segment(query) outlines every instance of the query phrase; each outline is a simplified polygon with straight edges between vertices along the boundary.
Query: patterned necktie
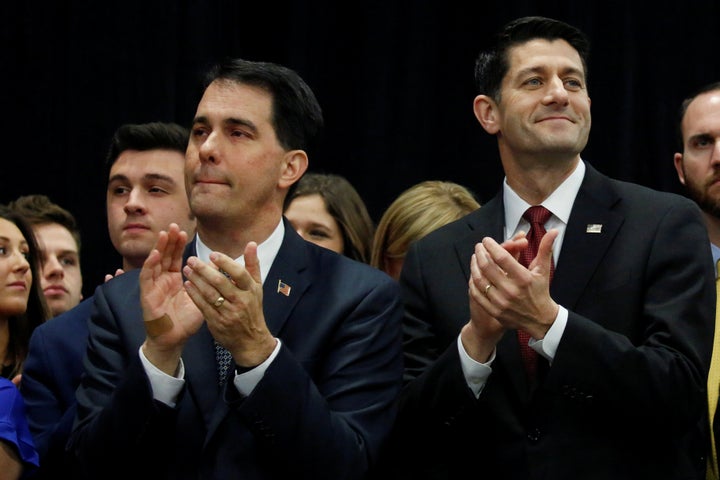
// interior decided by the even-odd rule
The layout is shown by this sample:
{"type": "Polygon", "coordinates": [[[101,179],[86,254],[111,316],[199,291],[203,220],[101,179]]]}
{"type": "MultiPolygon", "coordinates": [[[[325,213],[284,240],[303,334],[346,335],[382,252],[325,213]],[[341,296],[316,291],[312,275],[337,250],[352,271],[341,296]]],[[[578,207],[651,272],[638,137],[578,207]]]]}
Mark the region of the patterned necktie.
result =
{"type": "MultiPolygon", "coordinates": [[[[551,212],[543,206],[532,206],[526,210],[523,216],[530,224],[530,229],[526,237],[529,243],[528,248],[521,253],[519,260],[522,265],[528,267],[537,254],[540,241],[546,232],[544,225],[551,216],[551,212]]],[[[528,344],[530,338],[529,334],[518,329],[517,332],[521,355],[528,376],[533,382],[537,372],[537,353],[528,344]]],[[[551,261],[550,281],[554,272],[554,262],[551,261]]]]}
{"type": "Polygon", "coordinates": [[[233,363],[233,359],[231,353],[216,341],[214,340],[216,359],[217,366],[218,370],[219,380],[219,385],[223,386],[227,378],[227,374],[228,370],[233,363]]]}
{"type": "MultiPolygon", "coordinates": [[[[708,408],[711,445],[711,451],[707,461],[707,479],[718,479],[717,445],[713,427],[715,417],[717,410],[718,399],[720,395],[720,320],[719,316],[720,312],[720,278],[716,278],[716,292],[717,292],[715,321],[714,338],[711,361],[707,382],[708,408]]],[[[720,270],[720,260],[717,265],[717,269],[720,270]]]]}

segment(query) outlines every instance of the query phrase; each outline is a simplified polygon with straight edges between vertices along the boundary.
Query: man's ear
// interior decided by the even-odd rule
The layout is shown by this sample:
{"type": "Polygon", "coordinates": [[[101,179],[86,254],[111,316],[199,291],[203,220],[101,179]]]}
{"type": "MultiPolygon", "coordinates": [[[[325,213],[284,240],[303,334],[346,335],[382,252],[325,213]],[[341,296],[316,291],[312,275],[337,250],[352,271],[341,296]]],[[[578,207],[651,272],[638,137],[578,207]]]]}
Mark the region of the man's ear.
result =
{"type": "Polygon", "coordinates": [[[306,171],[308,167],[308,158],[306,152],[302,150],[290,150],[285,155],[281,167],[282,169],[279,181],[279,186],[283,188],[288,188],[293,184],[299,180],[306,171]]]}
{"type": "Polygon", "coordinates": [[[500,129],[497,105],[491,97],[484,95],[479,95],[474,99],[473,106],[474,114],[483,128],[490,134],[493,135],[497,133],[500,129]]]}
{"type": "Polygon", "coordinates": [[[683,153],[674,153],[674,164],[678,178],[681,184],[684,185],[686,184],[685,179],[683,168],[683,153]]]}

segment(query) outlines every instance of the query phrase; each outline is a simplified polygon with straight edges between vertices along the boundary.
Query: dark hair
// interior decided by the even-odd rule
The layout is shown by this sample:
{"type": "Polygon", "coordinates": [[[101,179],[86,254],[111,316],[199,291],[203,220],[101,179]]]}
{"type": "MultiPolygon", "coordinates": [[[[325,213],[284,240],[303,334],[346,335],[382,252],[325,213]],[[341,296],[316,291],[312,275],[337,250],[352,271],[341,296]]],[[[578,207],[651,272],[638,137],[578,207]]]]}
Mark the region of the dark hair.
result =
{"type": "Polygon", "coordinates": [[[680,152],[684,152],[684,145],[682,129],[682,122],[689,106],[695,98],[705,93],[717,90],[720,91],[720,81],[707,84],[694,91],[690,96],[683,100],[678,113],[677,130],[676,128],[677,135],[677,139],[680,152]]]}
{"type": "Polygon", "coordinates": [[[299,149],[309,152],[316,148],[323,129],[323,116],[321,108],[312,90],[296,72],[286,67],[268,62],[258,62],[241,59],[231,59],[215,65],[206,74],[203,84],[205,90],[211,83],[221,80],[250,85],[261,88],[272,96],[272,115],[271,122],[280,145],[287,150],[299,149]]]}
{"type": "Polygon", "coordinates": [[[296,188],[286,197],[283,211],[287,209],[294,198],[315,194],[320,195],[323,199],[328,212],[339,225],[343,239],[345,256],[364,263],[369,263],[370,259],[372,239],[374,234],[374,224],[360,195],[350,182],[345,178],[336,174],[313,173],[307,173],[295,184],[296,188]]]}
{"type": "Polygon", "coordinates": [[[81,248],[81,235],[75,218],[72,213],[51,201],[46,195],[38,194],[32,194],[19,197],[15,200],[11,202],[7,205],[12,209],[19,212],[32,226],[54,223],[65,227],[71,234],[76,244],[79,252],[81,248]]]}
{"type": "Polygon", "coordinates": [[[505,25],[497,35],[494,45],[488,49],[481,52],[476,59],[474,75],[475,79],[476,93],[486,95],[499,102],[502,81],[509,69],[509,60],[508,55],[511,48],[535,39],[553,40],[560,39],[567,41],[578,53],[581,59],[587,83],[588,71],[588,61],[590,45],[589,41],[585,34],[577,28],[558,20],[537,16],[520,17],[505,25]]]}
{"type": "Polygon", "coordinates": [[[29,251],[28,260],[32,276],[32,280],[29,294],[27,308],[24,314],[10,317],[9,322],[9,338],[7,352],[8,356],[14,359],[13,367],[8,377],[10,379],[21,372],[28,350],[30,336],[36,327],[51,317],[40,283],[40,264],[41,260],[37,243],[30,224],[19,212],[6,205],[0,205],[0,216],[16,225],[27,242],[29,251]]]}
{"type": "Polygon", "coordinates": [[[159,149],[177,151],[184,155],[188,146],[189,136],[189,129],[175,123],[153,122],[140,124],[125,124],[120,126],[113,135],[106,158],[106,165],[105,178],[107,179],[113,165],[124,151],[129,150],[145,151],[159,149]]]}

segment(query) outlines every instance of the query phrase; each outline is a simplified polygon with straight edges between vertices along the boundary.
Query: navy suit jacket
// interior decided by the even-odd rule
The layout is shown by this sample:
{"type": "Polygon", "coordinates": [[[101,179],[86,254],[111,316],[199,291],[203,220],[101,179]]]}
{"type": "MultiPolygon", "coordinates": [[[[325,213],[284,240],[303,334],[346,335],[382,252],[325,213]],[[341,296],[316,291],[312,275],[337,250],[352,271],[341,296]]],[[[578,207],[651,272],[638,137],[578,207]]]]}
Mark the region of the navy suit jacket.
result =
{"type": "Polygon", "coordinates": [[[497,346],[491,375],[477,400],[467,385],[459,362],[457,336],[469,318],[468,293],[469,267],[475,244],[485,236],[504,241],[504,209],[501,192],[475,212],[428,235],[409,249],[400,281],[405,305],[404,340],[407,387],[403,390],[394,439],[390,463],[407,478],[467,478],[468,473],[483,478],[524,479],[665,479],[696,478],[703,473],[707,433],[697,431],[707,410],[704,393],[712,345],[715,302],[714,277],[708,239],[698,206],[684,197],[610,179],[586,164],[587,170],[572,209],[550,289],[552,299],[569,310],[569,318],[553,362],[537,389],[531,389],[524,374],[515,331],[507,331],[497,346]]]}
{"type": "Polygon", "coordinates": [[[34,330],[30,339],[28,355],[24,364],[20,389],[26,402],[26,412],[31,432],[40,457],[40,469],[35,478],[66,478],[71,474],[70,465],[66,463],[65,447],[71,431],[76,411],[75,391],[79,384],[83,368],[82,360],[86,350],[88,334],[88,323],[92,309],[92,296],[71,309],[43,323],[34,330]]]}
{"type": "MultiPolygon", "coordinates": [[[[269,330],[282,341],[281,349],[252,393],[243,399],[230,382],[221,390],[218,386],[213,340],[205,324],[187,343],[182,356],[186,383],[174,409],[154,400],[137,351],[145,338],[139,299],[138,271],[128,272],[99,287],[94,296],[98,313],[91,318],[86,374],[77,393],[78,415],[69,446],[92,478],[253,479],[288,478],[325,479],[361,479],[375,461],[395,419],[397,397],[402,386],[401,305],[398,283],[378,270],[303,240],[285,220],[285,237],[264,283],[263,307],[269,330]],[[279,280],[291,287],[288,296],[278,291],[279,280]]],[[[186,255],[195,254],[194,241],[186,250],[186,255]]]]}

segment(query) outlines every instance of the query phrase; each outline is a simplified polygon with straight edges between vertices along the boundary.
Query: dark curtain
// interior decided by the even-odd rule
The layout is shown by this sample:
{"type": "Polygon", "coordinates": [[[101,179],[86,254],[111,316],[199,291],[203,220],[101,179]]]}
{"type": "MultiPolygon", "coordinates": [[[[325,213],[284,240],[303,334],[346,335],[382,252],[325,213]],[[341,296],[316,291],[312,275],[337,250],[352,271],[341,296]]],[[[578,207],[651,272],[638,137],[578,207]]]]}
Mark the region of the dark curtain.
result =
{"type": "Polygon", "coordinates": [[[83,234],[82,261],[86,296],[121,264],[107,237],[103,164],[110,136],[121,123],[163,120],[189,125],[198,99],[197,79],[211,62],[230,56],[279,62],[297,70],[314,89],[324,109],[327,126],[323,146],[311,159],[311,170],[336,172],[347,177],[364,197],[376,221],[395,196],[414,183],[428,179],[453,180],[472,188],[482,203],[496,192],[502,178],[495,141],[482,130],[472,114],[473,89],[472,75],[475,56],[502,24],[517,16],[536,14],[562,19],[583,29],[592,39],[589,87],[594,126],[583,158],[606,174],[661,190],[681,192],[671,161],[676,145],[677,110],[682,99],[699,86],[720,79],[720,62],[718,58],[720,1],[702,0],[643,2],[532,0],[462,1],[344,1],[245,2],[225,0],[6,2],[0,7],[1,43],[2,172],[0,203],[24,194],[43,193],[77,215],[83,234]]]}

